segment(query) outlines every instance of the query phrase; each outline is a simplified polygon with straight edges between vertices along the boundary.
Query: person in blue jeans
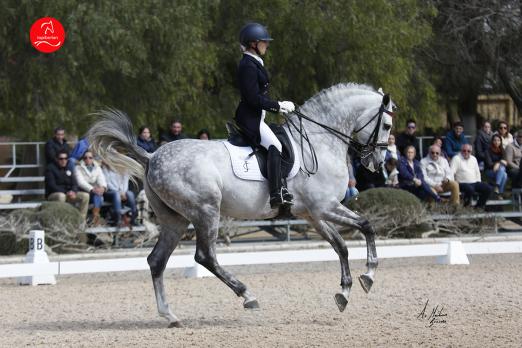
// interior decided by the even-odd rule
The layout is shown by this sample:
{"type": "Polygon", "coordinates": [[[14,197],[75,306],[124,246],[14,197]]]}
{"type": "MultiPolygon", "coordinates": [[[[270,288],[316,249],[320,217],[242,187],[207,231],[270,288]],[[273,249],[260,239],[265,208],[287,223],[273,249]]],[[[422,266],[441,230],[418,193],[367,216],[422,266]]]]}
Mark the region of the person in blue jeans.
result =
{"type": "Polygon", "coordinates": [[[132,226],[136,226],[137,208],[135,194],[129,188],[129,175],[122,175],[112,170],[103,163],[102,167],[107,183],[108,190],[104,193],[104,198],[111,202],[112,202],[113,221],[116,226],[121,226],[122,208],[123,204],[129,207],[131,211],[131,220],[130,222],[132,226]]]}
{"type": "Polygon", "coordinates": [[[404,155],[399,162],[398,169],[399,187],[410,192],[422,200],[432,199],[436,202],[440,202],[440,198],[438,194],[433,191],[425,181],[419,161],[415,159],[416,155],[416,151],[414,146],[407,146],[404,151],[404,155]]]}
{"type": "Polygon", "coordinates": [[[489,180],[493,181],[495,183],[494,190],[495,194],[501,198],[504,191],[508,176],[506,171],[507,161],[503,159],[504,157],[504,150],[502,146],[502,140],[499,134],[494,134],[491,139],[490,145],[485,153],[485,172],[489,180]]]}

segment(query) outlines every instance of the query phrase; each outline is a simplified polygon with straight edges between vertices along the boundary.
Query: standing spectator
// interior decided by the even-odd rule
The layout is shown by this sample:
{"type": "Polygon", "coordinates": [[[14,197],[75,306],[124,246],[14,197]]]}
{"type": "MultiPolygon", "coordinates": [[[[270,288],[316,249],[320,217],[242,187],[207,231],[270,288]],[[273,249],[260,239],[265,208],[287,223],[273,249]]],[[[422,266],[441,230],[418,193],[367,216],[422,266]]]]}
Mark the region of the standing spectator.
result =
{"type": "Polygon", "coordinates": [[[211,140],[210,133],[207,129],[202,129],[198,132],[197,137],[198,139],[203,140],[211,140]]]}
{"type": "Polygon", "coordinates": [[[395,143],[395,136],[392,134],[390,134],[388,140],[388,144],[385,156],[385,161],[389,159],[389,158],[393,158],[397,160],[400,158],[400,155],[398,151],[397,147],[395,143]]]}
{"type": "Polygon", "coordinates": [[[102,162],[102,170],[107,182],[108,190],[105,192],[104,197],[113,203],[113,220],[116,226],[121,226],[121,218],[122,202],[131,209],[131,225],[136,226],[137,208],[135,194],[129,188],[129,175],[122,175],[112,170],[102,162]]]}
{"type": "Polygon", "coordinates": [[[440,198],[430,187],[425,181],[419,161],[415,159],[416,154],[414,146],[408,146],[405,150],[405,156],[400,158],[398,169],[399,188],[406,190],[423,200],[431,198],[437,202],[440,202],[440,198]]]}
{"type": "Polygon", "coordinates": [[[454,180],[454,176],[447,160],[441,156],[441,148],[437,145],[432,145],[429,149],[428,155],[421,160],[421,167],[426,182],[435,192],[439,193],[449,192],[451,193],[450,202],[455,205],[459,204],[460,191],[458,183],[454,180]]]}
{"type": "Polygon", "coordinates": [[[46,142],[45,147],[45,153],[46,163],[49,164],[53,162],[58,166],[57,159],[57,154],[60,152],[65,152],[69,155],[70,148],[65,138],[65,129],[61,127],[54,128],[54,135],[51,139],[46,142]]]}
{"type": "MultiPolygon", "coordinates": [[[[495,182],[494,192],[501,198],[501,196],[504,192],[505,185],[507,180],[507,175],[506,171],[507,161],[503,159],[504,155],[503,152],[501,136],[495,133],[492,137],[490,146],[486,152],[485,163],[485,172],[487,177],[495,182]]],[[[511,146],[512,144],[508,145],[511,146]]]]}
{"type": "Polygon", "coordinates": [[[149,153],[153,153],[157,148],[157,146],[154,140],[151,136],[150,128],[145,126],[143,126],[139,128],[139,134],[137,140],[137,145],[139,146],[149,153]]]}
{"type": "Polygon", "coordinates": [[[398,175],[397,164],[398,162],[396,158],[390,157],[385,162],[384,167],[383,174],[385,181],[385,186],[388,187],[398,188],[399,186],[398,175]]]}
{"type": "Polygon", "coordinates": [[[458,121],[453,124],[453,129],[447,133],[446,137],[444,141],[444,149],[446,154],[450,159],[460,152],[463,144],[468,144],[468,140],[466,138],[464,134],[464,130],[463,123],[458,121]]]}
{"type": "Polygon", "coordinates": [[[92,209],[93,217],[92,223],[95,227],[100,224],[100,211],[103,204],[103,196],[107,189],[107,185],[105,177],[101,168],[94,160],[92,151],[86,151],[82,161],[76,166],[75,171],[76,179],[81,190],[90,194],[90,202],[94,204],[94,208],[92,209]]]}
{"type": "Polygon", "coordinates": [[[419,145],[418,140],[415,135],[416,129],[416,122],[410,118],[406,123],[406,127],[405,131],[397,136],[396,141],[396,145],[401,156],[403,156],[405,151],[406,147],[410,146],[414,146],[416,153],[417,159],[420,159],[419,149],[419,145]]]}
{"type": "Polygon", "coordinates": [[[460,191],[462,192],[465,206],[469,206],[475,193],[479,194],[479,199],[476,206],[480,208],[484,208],[487,200],[493,189],[486,183],[481,183],[481,177],[477,159],[471,154],[472,150],[472,146],[469,144],[462,145],[460,154],[453,157],[451,161],[450,166],[453,172],[455,179],[459,184],[460,191]]]}
{"type": "Polygon", "coordinates": [[[187,138],[187,136],[186,135],[182,133],[183,127],[181,121],[177,120],[173,120],[170,125],[169,132],[162,134],[160,138],[160,146],[166,144],[166,143],[187,138]]]}
{"type": "Polygon", "coordinates": [[[475,140],[475,155],[479,164],[483,164],[485,161],[485,156],[490,144],[492,135],[493,135],[490,122],[486,121],[482,124],[482,128],[478,132],[477,136],[475,140]]]}
{"type": "Polygon", "coordinates": [[[89,200],[89,195],[84,192],[78,191],[78,185],[75,177],[72,171],[67,167],[68,159],[68,153],[65,151],[59,151],[56,157],[57,164],[53,161],[48,164],[45,174],[45,184],[46,198],[50,201],[56,201],[72,203],[79,203],[79,209],[82,216],[85,219],[87,215],[89,200]]]}
{"type": "Polygon", "coordinates": [[[502,146],[504,149],[510,144],[513,142],[513,137],[509,132],[509,125],[504,121],[500,121],[498,125],[497,132],[495,132],[495,134],[499,134],[501,136],[502,142],[502,146]]]}
{"type": "Polygon", "coordinates": [[[522,130],[520,130],[515,133],[514,141],[506,147],[504,151],[504,157],[507,163],[507,168],[509,177],[513,179],[517,177],[519,172],[520,164],[522,157],[522,130]]]}

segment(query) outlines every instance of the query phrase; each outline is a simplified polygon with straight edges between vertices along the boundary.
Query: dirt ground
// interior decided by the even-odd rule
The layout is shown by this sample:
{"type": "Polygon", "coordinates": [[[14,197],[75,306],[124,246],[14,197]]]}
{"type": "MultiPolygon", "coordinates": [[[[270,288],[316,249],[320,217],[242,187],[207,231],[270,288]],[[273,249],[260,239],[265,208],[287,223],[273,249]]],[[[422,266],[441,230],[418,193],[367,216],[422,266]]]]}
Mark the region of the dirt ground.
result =
{"type": "MultiPolygon", "coordinates": [[[[127,272],[60,277],[56,286],[23,287],[15,285],[13,279],[0,280],[0,347],[38,346],[69,347],[142,347],[146,346],[205,347],[374,347],[407,346],[498,347],[522,345],[522,254],[471,256],[469,266],[448,266],[436,265],[433,258],[387,259],[381,261],[374,287],[367,296],[356,280],[346,312],[340,314],[333,299],[340,280],[339,266],[335,262],[302,264],[230,267],[259,299],[261,310],[244,311],[240,300],[216,278],[188,279],[182,277],[180,271],[166,271],[166,286],[171,306],[185,326],[180,329],[168,329],[166,321],[157,315],[151,282],[147,272],[127,272]],[[430,316],[434,307],[438,315],[430,328],[430,316]]],[[[364,262],[351,262],[354,278],[364,270],[364,262]]]]}

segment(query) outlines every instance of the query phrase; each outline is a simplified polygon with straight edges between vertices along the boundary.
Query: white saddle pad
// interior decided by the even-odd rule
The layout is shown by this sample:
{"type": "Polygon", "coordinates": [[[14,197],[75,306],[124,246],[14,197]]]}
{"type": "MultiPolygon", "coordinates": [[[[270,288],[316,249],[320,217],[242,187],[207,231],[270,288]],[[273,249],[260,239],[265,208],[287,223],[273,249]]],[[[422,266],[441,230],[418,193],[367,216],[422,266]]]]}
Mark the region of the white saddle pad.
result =
{"type": "MultiPolygon", "coordinates": [[[[245,180],[266,181],[261,172],[257,159],[255,155],[249,156],[254,151],[250,146],[242,147],[236,146],[227,141],[222,141],[229,153],[234,174],[238,177],[245,180]]],[[[298,172],[300,168],[300,162],[296,146],[292,138],[290,137],[295,158],[293,166],[287,178],[288,181],[293,178],[298,172]]]]}

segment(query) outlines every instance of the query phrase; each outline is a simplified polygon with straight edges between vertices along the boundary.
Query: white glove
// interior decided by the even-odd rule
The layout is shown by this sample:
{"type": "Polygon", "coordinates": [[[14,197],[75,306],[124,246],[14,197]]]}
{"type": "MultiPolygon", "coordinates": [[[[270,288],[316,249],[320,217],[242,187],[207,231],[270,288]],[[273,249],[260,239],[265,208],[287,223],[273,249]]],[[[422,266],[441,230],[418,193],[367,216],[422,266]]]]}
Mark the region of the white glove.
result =
{"type": "Polygon", "coordinates": [[[295,106],[293,102],[289,101],[281,101],[279,102],[278,102],[280,109],[279,107],[279,112],[284,114],[292,112],[295,110],[295,106]]]}

